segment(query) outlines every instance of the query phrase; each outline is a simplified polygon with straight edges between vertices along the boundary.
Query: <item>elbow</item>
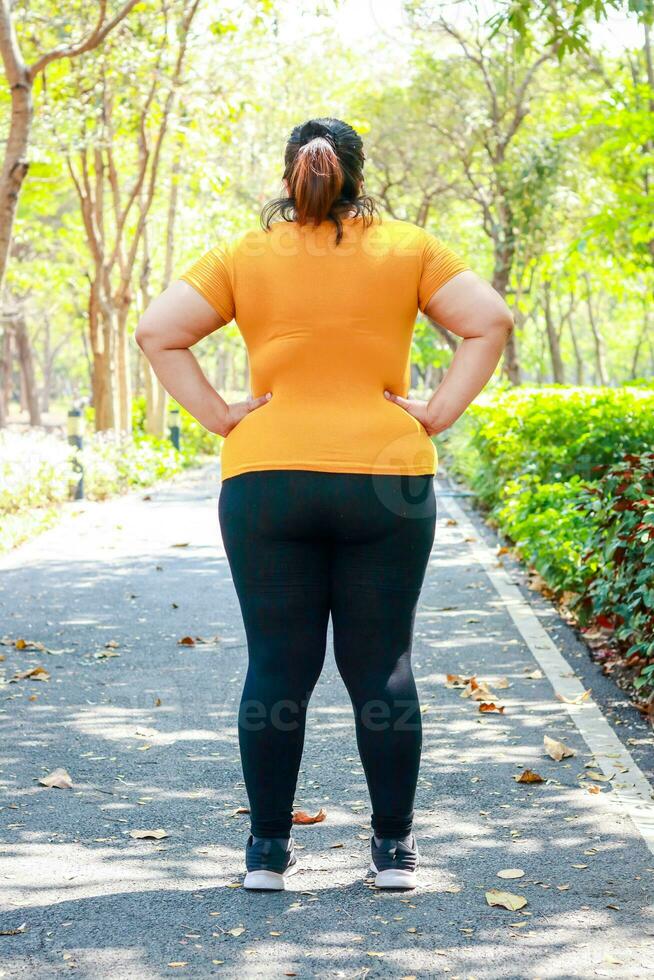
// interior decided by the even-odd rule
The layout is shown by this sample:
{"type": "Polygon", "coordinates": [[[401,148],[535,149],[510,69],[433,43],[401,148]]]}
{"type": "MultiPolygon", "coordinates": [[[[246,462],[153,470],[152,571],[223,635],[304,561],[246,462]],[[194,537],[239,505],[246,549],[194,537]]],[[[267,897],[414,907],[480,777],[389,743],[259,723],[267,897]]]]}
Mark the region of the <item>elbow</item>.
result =
{"type": "Polygon", "coordinates": [[[514,317],[510,309],[505,305],[497,314],[493,321],[492,330],[500,340],[504,347],[515,328],[514,317]]]}
{"type": "Polygon", "coordinates": [[[138,322],[134,334],[134,339],[136,343],[144,352],[150,346],[154,333],[152,325],[146,317],[142,316],[138,322]]]}

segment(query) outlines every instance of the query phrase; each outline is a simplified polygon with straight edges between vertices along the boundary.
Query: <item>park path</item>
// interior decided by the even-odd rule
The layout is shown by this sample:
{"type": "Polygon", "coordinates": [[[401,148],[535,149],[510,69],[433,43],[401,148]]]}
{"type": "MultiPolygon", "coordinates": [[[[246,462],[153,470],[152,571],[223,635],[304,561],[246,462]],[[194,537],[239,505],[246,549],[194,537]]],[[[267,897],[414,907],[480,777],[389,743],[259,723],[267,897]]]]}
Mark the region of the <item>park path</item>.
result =
{"type": "Polygon", "coordinates": [[[417,806],[423,867],[421,888],[412,894],[378,892],[364,876],[368,863],[368,813],[349,705],[331,653],[310,707],[307,742],[296,802],[308,811],[326,808],[326,822],[296,829],[303,869],[283,894],[246,893],[239,885],[248,816],[235,812],[246,804],[239,768],[235,715],[245,664],[244,634],[217,523],[218,471],[215,464],[154,488],[101,503],[75,503],[59,525],[0,560],[0,638],[41,642],[49,651],[0,646],[5,681],[31,667],[44,666],[51,679],[8,682],[1,688],[0,931],[0,953],[0,977],[43,979],[64,976],[150,980],[167,976],[469,978],[651,977],[654,958],[654,806],[650,787],[653,735],[589,661],[582,647],[542,597],[525,591],[519,566],[497,552],[495,537],[445,483],[438,482],[439,525],[417,619],[414,662],[424,713],[424,750],[417,806]],[[501,697],[504,713],[480,713],[479,704],[444,682],[446,673],[483,678],[501,697]],[[489,889],[508,891],[529,903],[516,912],[486,904],[489,889]],[[73,789],[44,788],[37,780],[59,766],[71,773],[73,789]],[[563,741],[577,753],[557,763],[543,752],[544,735],[563,741]],[[168,835],[160,840],[132,839],[129,830],[162,828],[168,835]],[[514,778],[527,768],[538,772],[545,782],[525,785],[514,778]],[[504,868],[524,871],[518,879],[497,877],[504,868]],[[210,641],[180,645],[185,635],[210,641]],[[592,696],[574,703],[591,686],[592,696]]]}

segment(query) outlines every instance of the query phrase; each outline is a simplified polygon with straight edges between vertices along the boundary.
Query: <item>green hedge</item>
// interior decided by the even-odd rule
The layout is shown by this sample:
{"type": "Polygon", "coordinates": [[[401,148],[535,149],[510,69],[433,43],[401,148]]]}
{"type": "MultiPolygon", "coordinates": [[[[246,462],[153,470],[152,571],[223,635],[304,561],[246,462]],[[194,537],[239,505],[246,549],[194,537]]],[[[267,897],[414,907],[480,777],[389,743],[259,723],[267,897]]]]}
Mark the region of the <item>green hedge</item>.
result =
{"type": "Polygon", "coordinates": [[[572,593],[573,607],[583,623],[593,621],[615,630],[615,640],[637,672],[635,686],[654,690],[654,443],[654,388],[642,385],[617,389],[556,386],[502,390],[478,400],[440,442],[449,467],[468,483],[494,523],[514,542],[517,551],[557,594],[572,593]]]}

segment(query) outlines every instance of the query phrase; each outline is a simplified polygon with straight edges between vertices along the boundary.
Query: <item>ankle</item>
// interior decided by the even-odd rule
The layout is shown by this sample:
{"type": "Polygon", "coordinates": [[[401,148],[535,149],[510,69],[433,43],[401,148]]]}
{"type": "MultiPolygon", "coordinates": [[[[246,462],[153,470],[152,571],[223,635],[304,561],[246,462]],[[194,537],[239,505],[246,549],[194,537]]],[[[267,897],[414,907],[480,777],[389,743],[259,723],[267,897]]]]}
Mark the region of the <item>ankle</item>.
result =
{"type": "Polygon", "coordinates": [[[400,843],[407,844],[411,844],[413,836],[413,832],[411,831],[406,834],[398,837],[382,837],[376,834],[373,835],[376,846],[380,846],[381,842],[384,840],[396,840],[400,843]]]}

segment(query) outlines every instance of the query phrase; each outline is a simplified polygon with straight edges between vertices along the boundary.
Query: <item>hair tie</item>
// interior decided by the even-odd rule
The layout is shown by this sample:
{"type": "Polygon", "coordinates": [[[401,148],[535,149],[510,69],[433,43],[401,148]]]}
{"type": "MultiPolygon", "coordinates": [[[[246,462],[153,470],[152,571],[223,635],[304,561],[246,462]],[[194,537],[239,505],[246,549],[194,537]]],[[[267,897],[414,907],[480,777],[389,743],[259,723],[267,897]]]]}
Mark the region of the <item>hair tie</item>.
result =
{"type": "Polygon", "coordinates": [[[314,139],[319,138],[325,138],[336,152],[338,148],[336,140],[330,129],[325,125],[315,121],[311,121],[303,125],[299,133],[300,139],[300,146],[304,145],[314,139]]]}

